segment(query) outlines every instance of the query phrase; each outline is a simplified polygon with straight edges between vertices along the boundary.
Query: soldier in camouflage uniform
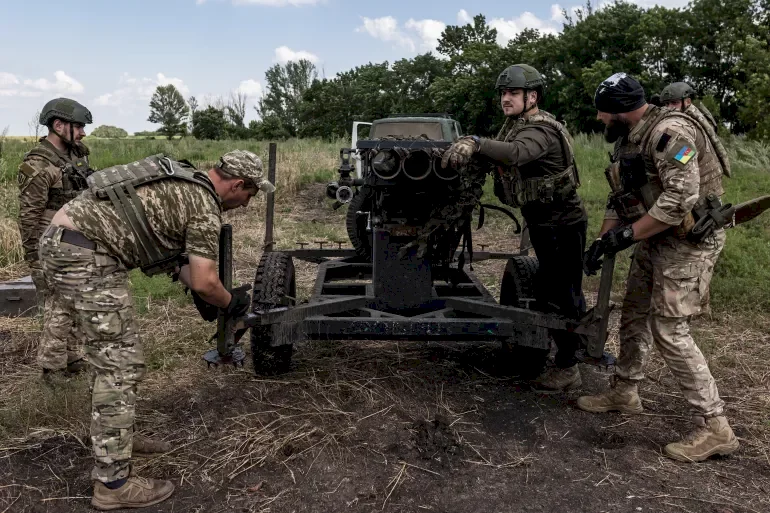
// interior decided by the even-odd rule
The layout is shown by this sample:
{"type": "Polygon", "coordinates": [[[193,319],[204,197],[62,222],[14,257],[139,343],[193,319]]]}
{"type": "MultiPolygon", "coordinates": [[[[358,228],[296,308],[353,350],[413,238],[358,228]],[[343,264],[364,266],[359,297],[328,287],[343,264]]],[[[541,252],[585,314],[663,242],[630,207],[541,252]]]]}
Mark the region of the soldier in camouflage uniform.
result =
{"type": "MultiPolygon", "coordinates": [[[[718,126],[714,117],[702,102],[695,103],[696,92],[690,85],[684,82],[675,82],[666,86],[659,95],[662,106],[682,112],[697,120],[713,145],[725,175],[731,177],[731,169],[726,150],[717,134],[718,126]]],[[[708,316],[711,312],[709,290],[703,294],[701,313],[708,316]]]]}
{"type": "Polygon", "coordinates": [[[166,500],[175,488],[170,481],[148,479],[130,475],[131,454],[167,452],[169,444],[136,437],[134,433],[136,389],[145,372],[145,362],[134,313],[127,272],[138,267],[148,274],[178,272],[180,280],[193,291],[199,309],[207,320],[213,320],[209,306],[218,307],[234,318],[243,315],[251,305],[248,291],[228,292],[218,278],[217,267],[221,211],[245,206],[259,190],[271,191],[275,188],[263,179],[261,160],[251,152],[236,150],[224,155],[216,166],[205,172],[197,170],[188,163],[157,155],[130,164],[117,166],[94,172],[88,179],[89,189],[59,210],[40,240],[40,252],[44,272],[55,298],[72,317],[86,339],[86,351],[93,374],[91,438],[95,457],[93,507],[102,510],[148,506],[166,500]]]}
{"type": "Polygon", "coordinates": [[[43,333],[38,348],[38,363],[43,370],[43,377],[49,384],[57,376],[84,370],[82,341],[78,340],[70,317],[48,292],[38,255],[38,240],[56,211],[86,188],[86,178],[90,172],[88,158],[89,150],[81,141],[85,135],[84,126],[92,122],[91,113],[82,105],[72,99],[58,98],[48,102],[41,111],[39,123],[48,127],[48,135],[40,139],[39,144],[26,154],[19,168],[19,227],[25,254],[37,292],[39,309],[44,319],[43,333]]]}
{"type": "Polygon", "coordinates": [[[605,123],[607,140],[616,143],[611,166],[606,170],[612,191],[600,236],[585,253],[586,272],[599,270],[603,254],[614,254],[636,243],[622,309],[620,333],[621,348],[610,390],[599,395],[579,397],[577,404],[580,409],[591,412],[620,411],[626,413],[639,413],[643,410],[637,387],[654,344],[678,382],[685,398],[695,413],[696,429],[682,441],[666,445],[665,455],[681,461],[702,461],[716,454],[726,455],[735,451],[739,444],[723,414],[724,405],[706,361],[690,334],[690,319],[701,311],[701,299],[708,289],[716,261],[725,243],[724,229],[718,228],[702,240],[695,240],[690,232],[694,223],[694,213],[703,212],[704,200],[713,209],[723,193],[721,178],[724,171],[708,135],[698,121],[683,112],[647,105],[641,85],[631,77],[619,72],[606,80],[598,88],[595,97],[598,119],[605,123]]]}
{"type": "MultiPolygon", "coordinates": [[[[495,164],[495,193],[503,203],[521,209],[539,262],[539,268],[535,279],[536,307],[543,311],[554,312],[575,319],[580,318],[585,312],[586,305],[582,289],[582,258],[586,242],[587,216],[577,189],[579,181],[572,145],[572,139],[565,127],[550,114],[537,108],[542,99],[544,80],[537,70],[525,63],[507,67],[499,76],[496,85],[506,120],[496,139],[485,139],[474,136],[460,138],[443,155],[442,166],[463,167],[476,154],[495,164]]],[[[580,346],[579,335],[554,330],[551,334],[557,346],[555,366],[547,368],[533,383],[534,389],[547,393],[576,388],[582,384],[575,354],[580,346]]]]}

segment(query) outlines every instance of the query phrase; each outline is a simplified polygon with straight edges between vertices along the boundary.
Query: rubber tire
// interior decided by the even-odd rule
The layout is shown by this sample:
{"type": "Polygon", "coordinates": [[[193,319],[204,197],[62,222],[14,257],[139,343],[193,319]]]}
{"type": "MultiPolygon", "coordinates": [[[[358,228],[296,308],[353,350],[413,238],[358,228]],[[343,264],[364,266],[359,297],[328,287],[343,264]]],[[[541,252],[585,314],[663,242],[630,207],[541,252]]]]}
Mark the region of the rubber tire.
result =
{"type": "Polygon", "coordinates": [[[346,229],[349,237],[357,256],[367,262],[372,261],[373,240],[371,232],[367,232],[367,216],[360,216],[356,214],[358,211],[367,212],[371,211],[371,200],[360,189],[355,192],[353,197],[348,204],[348,208],[346,216],[346,229]]]}
{"type": "MultiPolygon", "coordinates": [[[[294,264],[291,256],[280,252],[267,252],[262,255],[256,272],[252,297],[252,311],[264,309],[286,304],[285,298],[290,298],[288,303],[291,307],[295,304],[296,290],[296,280],[294,264]]],[[[272,347],[272,325],[251,327],[251,350],[254,372],[258,375],[283,373],[289,370],[294,346],[290,343],[272,347]]]]}
{"type": "MultiPolygon", "coordinates": [[[[530,302],[529,306],[522,299],[535,297],[535,277],[539,268],[539,263],[536,257],[528,256],[517,256],[509,259],[505,269],[501,285],[500,301],[501,305],[536,309],[536,304],[530,302]]],[[[546,349],[520,345],[516,343],[516,337],[503,341],[502,352],[508,368],[515,374],[525,379],[532,379],[538,376],[545,367],[550,350],[546,349]]]]}

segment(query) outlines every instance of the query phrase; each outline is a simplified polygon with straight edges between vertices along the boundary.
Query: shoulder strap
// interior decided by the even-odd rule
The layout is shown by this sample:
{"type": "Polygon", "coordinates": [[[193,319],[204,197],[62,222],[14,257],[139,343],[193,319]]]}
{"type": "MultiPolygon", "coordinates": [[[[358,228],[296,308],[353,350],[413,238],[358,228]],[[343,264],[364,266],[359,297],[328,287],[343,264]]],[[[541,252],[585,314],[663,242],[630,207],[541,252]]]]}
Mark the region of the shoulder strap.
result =
{"type": "Polygon", "coordinates": [[[557,131],[561,138],[562,144],[563,155],[568,167],[572,167],[575,181],[575,188],[580,187],[580,181],[577,163],[575,158],[574,149],[574,141],[564,125],[556,120],[554,116],[542,110],[542,113],[536,114],[528,118],[528,123],[543,125],[548,126],[557,131]]]}
{"type": "Polygon", "coordinates": [[[33,156],[42,158],[49,162],[55,166],[62,168],[66,165],[66,161],[54,150],[44,143],[46,142],[42,142],[25,154],[24,160],[33,156]]]}
{"type": "Polygon", "coordinates": [[[88,177],[89,187],[98,198],[110,200],[121,218],[131,229],[137,240],[140,260],[143,269],[151,268],[160,262],[173,259],[179,251],[169,251],[162,246],[155,235],[147,218],[145,210],[136,191],[137,187],[166,179],[179,179],[200,185],[215,198],[217,204],[221,209],[221,203],[212,183],[204,173],[190,169],[162,154],[158,154],[130,164],[115,166],[95,172],[88,177]]]}

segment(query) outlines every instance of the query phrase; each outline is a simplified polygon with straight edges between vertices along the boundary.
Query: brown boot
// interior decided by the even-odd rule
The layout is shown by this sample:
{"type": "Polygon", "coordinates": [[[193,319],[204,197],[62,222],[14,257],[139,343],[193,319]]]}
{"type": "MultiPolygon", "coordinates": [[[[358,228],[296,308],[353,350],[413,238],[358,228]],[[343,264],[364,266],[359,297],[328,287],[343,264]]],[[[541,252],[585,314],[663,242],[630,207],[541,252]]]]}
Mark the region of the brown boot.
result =
{"type": "Polygon", "coordinates": [[[145,457],[150,457],[169,452],[172,448],[172,445],[168,442],[156,440],[135,434],[133,437],[132,456],[145,457]]]}
{"type": "Polygon", "coordinates": [[[639,397],[636,383],[625,381],[614,377],[611,381],[611,387],[607,392],[592,396],[582,396],[578,398],[577,403],[578,408],[585,411],[595,413],[601,413],[611,411],[617,411],[628,414],[637,414],[642,412],[643,408],[639,397]]]}
{"type": "Polygon", "coordinates": [[[582,379],[577,364],[567,368],[549,367],[540,376],[533,381],[532,386],[533,390],[542,393],[555,393],[575,389],[582,385],[582,379]]]}
{"type": "Polygon", "coordinates": [[[738,449],[739,443],[727,421],[723,415],[706,419],[702,417],[696,417],[697,428],[685,437],[682,441],[666,445],[664,449],[666,456],[679,461],[688,462],[701,462],[714,455],[728,455],[738,449]]]}
{"type": "Polygon", "coordinates": [[[160,480],[131,476],[123,486],[114,490],[110,489],[101,482],[94,482],[94,491],[91,504],[95,509],[103,511],[130,508],[144,508],[162,502],[172,494],[175,488],[173,482],[166,480],[160,480]]]}

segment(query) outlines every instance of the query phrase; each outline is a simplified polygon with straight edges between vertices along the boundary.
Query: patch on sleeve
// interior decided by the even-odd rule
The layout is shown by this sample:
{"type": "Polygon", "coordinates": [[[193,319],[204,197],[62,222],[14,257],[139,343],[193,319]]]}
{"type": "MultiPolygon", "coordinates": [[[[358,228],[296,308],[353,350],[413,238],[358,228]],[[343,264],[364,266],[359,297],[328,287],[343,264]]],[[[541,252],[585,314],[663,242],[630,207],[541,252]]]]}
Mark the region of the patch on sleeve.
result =
{"type": "Polygon", "coordinates": [[[671,137],[668,133],[663,133],[660,138],[656,147],[656,151],[658,152],[662,152],[665,148],[669,141],[670,141],[671,137]]]}
{"type": "Polygon", "coordinates": [[[696,154],[696,149],[684,143],[674,156],[673,159],[683,165],[686,165],[696,154]]]}

